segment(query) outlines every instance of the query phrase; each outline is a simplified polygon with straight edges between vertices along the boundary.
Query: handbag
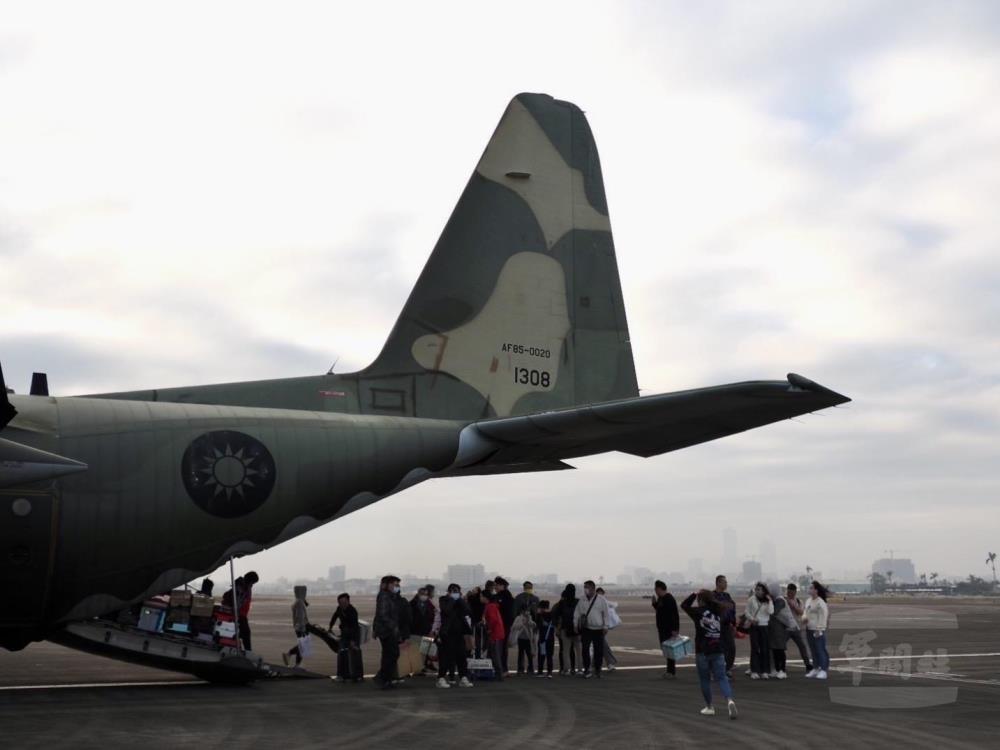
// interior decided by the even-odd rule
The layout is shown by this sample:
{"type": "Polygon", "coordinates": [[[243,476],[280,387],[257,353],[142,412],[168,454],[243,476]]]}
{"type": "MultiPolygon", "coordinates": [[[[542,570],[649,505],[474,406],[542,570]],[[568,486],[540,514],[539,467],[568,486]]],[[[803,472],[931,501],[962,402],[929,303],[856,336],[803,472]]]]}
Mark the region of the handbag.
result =
{"type": "Polygon", "coordinates": [[[597,599],[598,594],[595,594],[587,610],[586,614],[581,617],[577,624],[577,631],[581,633],[586,629],[586,625],[589,615],[595,604],[597,599]]]}
{"type": "Polygon", "coordinates": [[[312,651],[312,645],[311,636],[307,634],[298,638],[298,655],[304,659],[310,656],[312,651]]]}

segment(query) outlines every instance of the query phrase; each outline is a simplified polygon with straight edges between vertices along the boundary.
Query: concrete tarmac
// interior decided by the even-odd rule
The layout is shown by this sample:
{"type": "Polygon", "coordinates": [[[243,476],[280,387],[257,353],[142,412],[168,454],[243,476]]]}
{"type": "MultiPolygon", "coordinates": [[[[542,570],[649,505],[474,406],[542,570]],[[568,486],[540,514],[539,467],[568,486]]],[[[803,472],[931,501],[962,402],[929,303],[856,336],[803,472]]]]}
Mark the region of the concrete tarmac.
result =
{"type": "MultiPolygon", "coordinates": [[[[620,668],[602,679],[517,677],[501,683],[478,683],[473,689],[437,689],[431,677],[414,677],[394,691],[377,691],[371,683],[344,685],[325,679],[265,680],[243,687],[208,685],[185,676],[124,664],[41,643],[17,653],[0,652],[0,747],[104,747],[122,743],[146,748],[192,746],[204,748],[282,744],[288,747],[463,747],[483,743],[493,748],[522,746],[594,748],[692,746],[719,741],[778,747],[816,745],[805,734],[817,732],[821,743],[847,747],[993,747],[1000,729],[1000,637],[1000,603],[987,600],[852,600],[832,603],[833,621],[829,639],[833,668],[826,683],[807,679],[794,647],[789,652],[789,680],[750,681],[738,665],[734,685],[740,718],[729,721],[716,685],[717,716],[701,717],[702,700],[692,659],[681,662],[676,680],[664,679],[649,600],[636,598],[619,602],[623,625],[610,634],[620,668]]],[[[255,651],[280,664],[280,652],[294,644],[288,599],[256,599],[251,617],[255,651]]],[[[333,671],[333,655],[319,643],[315,655],[304,667],[327,674],[333,671]]],[[[328,623],[332,600],[311,598],[310,617],[315,623],[328,623]]],[[[377,667],[377,645],[365,652],[366,672],[377,667]]],[[[371,599],[355,602],[363,618],[372,613],[371,599]]],[[[738,663],[746,660],[746,641],[739,641],[738,663]]],[[[682,615],[682,632],[692,634],[691,623],[682,615]]]]}

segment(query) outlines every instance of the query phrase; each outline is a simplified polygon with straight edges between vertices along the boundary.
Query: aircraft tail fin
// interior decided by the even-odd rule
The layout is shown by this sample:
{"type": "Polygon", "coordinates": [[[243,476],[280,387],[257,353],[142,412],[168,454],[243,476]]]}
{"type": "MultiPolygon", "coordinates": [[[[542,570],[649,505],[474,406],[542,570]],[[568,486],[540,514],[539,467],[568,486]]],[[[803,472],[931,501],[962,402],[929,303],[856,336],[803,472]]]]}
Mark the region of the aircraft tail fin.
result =
{"type": "Polygon", "coordinates": [[[519,94],[510,102],[416,284],[378,359],[358,375],[362,409],[371,413],[395,413],[434,418],[473,419],[522,414],[638,396],[638,390],[600,164],[593,136],[583,112],[575,105],[541,94],[519,94]]]}

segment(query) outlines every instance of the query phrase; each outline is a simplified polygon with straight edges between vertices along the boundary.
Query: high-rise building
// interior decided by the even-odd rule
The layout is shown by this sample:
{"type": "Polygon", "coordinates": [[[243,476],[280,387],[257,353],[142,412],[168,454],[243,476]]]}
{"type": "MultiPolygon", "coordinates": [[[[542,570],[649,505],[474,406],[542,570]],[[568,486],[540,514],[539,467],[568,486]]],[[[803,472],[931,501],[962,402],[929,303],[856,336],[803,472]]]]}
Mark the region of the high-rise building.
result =
{"type": "Polygon", "coordinates": [[[448,584],[455,583],[462,587],[463,590],[467,590],[475,586],[480,586],[485,582],[486,578],[485,567],[481,564],[468,565],[466,564],[457,564],[448,566],[445,578],[448,584]]]}
{"type": "Polygon", "coordinates": [[[763,576],[770,579],[774,579],[778,577],[778,568],[776,554],[776,544],[771,540],[763,540],[760,545],[760,559],[763,576]]]}
{"type": "Polygon", "coordinates": [[[332,584],[342,583],[347,580],[346,577],[346,566],[342,565],[338,565],[329,567],[327,580],[332,584]]]}
{"type": "Polygon", "coordinates": [[[731,528],[725,528],[723,532],[722,567],[722,572],[731,575],[739,571],[739,560],[737,550],[737,535],[735,530],[731,528]]]}
{"type": "Polygon", "coordinates": [[[744,583],[754,583],[763,579],[762,567],[760,562],[749,560],[742,563],[741,581],[744,583]]]}
{"type": "Polygon", "coordinates": [[[876,560],[872,564],[872,572],[881,574],[887,578],[890,570],[892,574],[891,579],[891,583],[916,583],[917,579],[915,567],[911,559],[904,558],[884,558],[876,560]]]}

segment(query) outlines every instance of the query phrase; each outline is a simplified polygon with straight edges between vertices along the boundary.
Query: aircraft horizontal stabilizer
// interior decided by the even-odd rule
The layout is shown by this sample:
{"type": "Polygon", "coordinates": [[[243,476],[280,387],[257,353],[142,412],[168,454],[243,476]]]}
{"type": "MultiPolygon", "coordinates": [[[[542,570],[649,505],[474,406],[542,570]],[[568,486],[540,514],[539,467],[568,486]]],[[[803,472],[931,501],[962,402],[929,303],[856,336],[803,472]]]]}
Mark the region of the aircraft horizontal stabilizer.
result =
{"type": "Polygon", "coordinates": [[[62,476],[88,470],[87,464],[8,440],[0,438],[0,488],[9,487],[62,476]]]}
{"type": "Polygon", "coordinates": [[[456,467],[516,464],[534,461],[558,461],[610,451],[617,451],[647,457],[683,448],[850,401],[850,399],[796,374],[789,374],[786,381],[753,381],[602,403],[579,407],[473,423],[462,431],[456,467]]]}

